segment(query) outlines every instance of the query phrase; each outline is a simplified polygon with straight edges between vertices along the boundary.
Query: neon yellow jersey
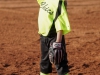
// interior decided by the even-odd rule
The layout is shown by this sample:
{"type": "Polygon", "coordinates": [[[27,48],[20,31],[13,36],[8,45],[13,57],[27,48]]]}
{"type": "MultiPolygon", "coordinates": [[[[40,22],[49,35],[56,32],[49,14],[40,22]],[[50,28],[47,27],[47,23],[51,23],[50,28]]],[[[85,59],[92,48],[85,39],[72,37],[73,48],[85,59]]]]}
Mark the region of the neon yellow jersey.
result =
{"type": "Polygon", "coordinates": [[[67,12],[64,4],[64,0],[61,1],[62,0],[38,0],[37,0],[40,6],[38,20],[38,25],[39,29],[38,33],[44,35],[42,36],[47,36],[49,34],[51,27],[52,29],[53,21],[55,26],[56,32],[60,30],[63,30],[63,35],[68,34],[66,33],[70,32],[71,28],[70,30],[70,24],[68,18],[67,12]],[[59,15],[59,10],[61,12],[59,15]],[[54,21],[55,17],[56,19],[54,23],[54,21]],[[60,4],[60,1],[62,2],[60,4]],[[59,9],[60,8],[62,9],[59,9]]]}

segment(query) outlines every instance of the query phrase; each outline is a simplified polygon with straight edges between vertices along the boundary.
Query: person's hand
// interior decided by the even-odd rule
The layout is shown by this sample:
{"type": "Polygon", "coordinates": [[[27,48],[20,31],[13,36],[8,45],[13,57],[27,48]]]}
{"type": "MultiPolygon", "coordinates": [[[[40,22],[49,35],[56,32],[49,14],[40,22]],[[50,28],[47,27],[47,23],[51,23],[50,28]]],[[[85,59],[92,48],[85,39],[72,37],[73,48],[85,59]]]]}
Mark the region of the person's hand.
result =
{"type": "Polygon", "coordinates": [[[63,52],[61,47],[61,43],[54,42],[50,47],[49,50],[49,58],[51,63],[54,64],[60,64],[60,63],[62,60],[63,56],[63,52]]]}

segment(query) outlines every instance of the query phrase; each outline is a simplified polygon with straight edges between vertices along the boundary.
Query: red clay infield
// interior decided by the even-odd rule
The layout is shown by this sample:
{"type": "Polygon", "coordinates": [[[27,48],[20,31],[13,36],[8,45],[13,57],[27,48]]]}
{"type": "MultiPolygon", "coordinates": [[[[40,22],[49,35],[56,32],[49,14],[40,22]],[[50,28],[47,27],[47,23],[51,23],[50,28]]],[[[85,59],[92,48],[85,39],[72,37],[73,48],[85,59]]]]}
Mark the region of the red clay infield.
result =
{"type": "MultiPolygon", "coordinates": [[[[39,7],[36,1],[37,0],[0,0],[0,75],[39,75],[40,69],[39,71],[40,52],[40,45],[38,31],[37,19],[38,17],[38,9],[39,7]]],[[[66,45],[68,56],[69,63],[68,63],[70,70],[70,75],[100,75],[100,0],[68,0],[68,8],[67,6],[69,18],[71,26],[71,32],[65,36],[66,38],[66,45]]],[[[50,75],[57,75],[55,68],[53,66],[53,73],[50,75]]]]}

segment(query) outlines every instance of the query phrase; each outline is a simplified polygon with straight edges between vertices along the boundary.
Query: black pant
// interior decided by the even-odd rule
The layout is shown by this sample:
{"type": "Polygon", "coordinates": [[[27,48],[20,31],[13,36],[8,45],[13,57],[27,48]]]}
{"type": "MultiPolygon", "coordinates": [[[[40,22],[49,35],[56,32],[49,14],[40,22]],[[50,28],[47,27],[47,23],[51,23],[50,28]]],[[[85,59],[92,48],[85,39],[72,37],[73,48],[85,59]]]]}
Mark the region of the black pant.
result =
{"type": "MultiPolygon", "coordinates": [[[[41,34],[40,38],[41,42],[41,58],[40,67],[40,71],[43,73],[47,73],[45,74],[50,73],[52,72],[52,65],[49,60],[48,52],[49,50],[50,44],[56,41],[56,34],[54,37],[50,37],[42,36],[41,34]]],[[[69,72],[69,71],[67,63],[68,63],[67,59],[67,55],[66,51],[65,42],[64,36],[62,36],[62,43],[65,49],[64,50],[64,56],[65,54],[64,59],[59,65],[55,65],[58,73],[58,75],[64,75],[69,72]]]]}

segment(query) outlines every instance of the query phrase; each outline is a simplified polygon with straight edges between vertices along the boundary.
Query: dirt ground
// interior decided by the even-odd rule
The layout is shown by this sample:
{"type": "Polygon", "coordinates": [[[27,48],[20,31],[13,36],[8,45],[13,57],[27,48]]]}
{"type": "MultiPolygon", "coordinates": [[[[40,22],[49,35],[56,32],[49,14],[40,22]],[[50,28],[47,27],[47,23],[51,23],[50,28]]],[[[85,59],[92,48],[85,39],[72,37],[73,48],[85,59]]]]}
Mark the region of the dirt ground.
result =
{"type": "MultiPolygon", "coordinates": [[[[38,9],[39,7],[36,1],[37,0],[0,0],[0,75],[39,75],[40,69],[39,70],[40,54],[41,56],[40,49],[40,43],[38,31],[38,26],[37,22],[38,14],[38,9]]],[[[70,70],[70,71],[69,75],[100,75],[100,0],[68,0],[68,6],[67,8],[72,31],[69,34],[65,35],[66,41],[66,45],[68,56],[69,63],[68,63],[70,70]]],[[[55,68],[53,66],[53,73],[52,71],[51,75],[57,75],[55,68]]]]}

